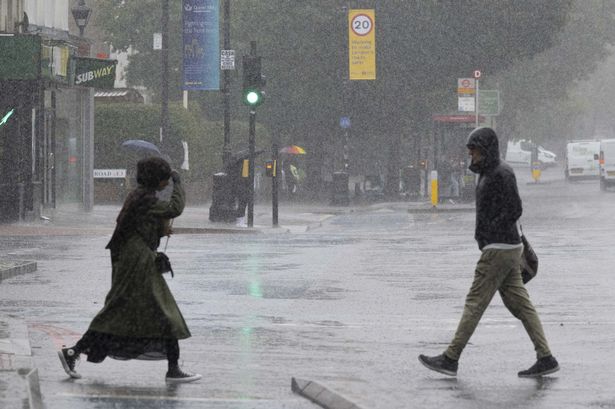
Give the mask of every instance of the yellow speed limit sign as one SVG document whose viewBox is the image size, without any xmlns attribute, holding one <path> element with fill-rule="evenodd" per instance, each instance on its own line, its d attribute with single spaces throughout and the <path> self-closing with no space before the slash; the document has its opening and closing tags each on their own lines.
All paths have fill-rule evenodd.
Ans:
<svg viewBox="0 0 615 409">
<path fill-rule="evenodd" d="M 349 29 L 349 48 L 349 80 L 376 80 L 376 61 L 375 38 L 375 13 L 374 9 L 354 9 L 349 11 L 348 15 Z"/>
</svg>

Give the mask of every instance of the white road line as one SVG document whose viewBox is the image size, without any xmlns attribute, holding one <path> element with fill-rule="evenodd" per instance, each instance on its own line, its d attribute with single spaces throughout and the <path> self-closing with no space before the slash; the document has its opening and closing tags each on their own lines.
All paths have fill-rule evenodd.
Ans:
<svg viewBox="0 0 615 409">
<path fill-rule="evenodd" d="M 186 397 L 177 397 L 162 395 L 126 395 L 116 394 L 118 395 L 84 394 L 64 392 L 55 394 L 56 397 L 62 397 L 92 399 L 111 399 L 134 400 L 157 400 L 180 401 L 208 402 L 231 403 L 244 403 L 255 402 L 262 403 L 273 402 L 278 403 L 293 402 L 297 402 L 298 399 L 278 399 L 274 400 L 270 399 L 260 399 L 256 398 L 250 399 L 210 398 Z"/>
</svg>

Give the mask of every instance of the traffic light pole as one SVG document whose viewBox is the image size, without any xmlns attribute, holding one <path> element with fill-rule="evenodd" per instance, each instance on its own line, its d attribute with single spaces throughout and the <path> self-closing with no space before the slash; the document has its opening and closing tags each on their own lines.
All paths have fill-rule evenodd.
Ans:
<svg viewBox="0 0 615 409">
<path fill-rule="evenodd" d="M 274 142 L 272 145 L 273 171 L 272 178 L 272 221 L 273 227 L 278 227 L 278 179 L 277 175 L 278 173 L 277 169 L 278 159 L 279 146 L 277 141 L 277 137 L 275 137 Z"/>
<path fill-rule="evenodd" d="M 249 116 L 249 186 L 248 209 L 248 219 L 247 223 L 248 227 L 253 227 L 254 215 L 254 171 L 255 149 L 255 133 L 256 113 L 254 109 L 251 109 Z"/>
<path fill-rule="evenodd" d="M 223 74 L 224 85 L 223 96 L 224 124 L 224 137 L 222 157 L 223 164 L 227 165 L 231 157 L 230 138 L 230 84 L 231 80 L 230 75 L 230 70 L 224 69 Z M 224 21 L 223 25 L 224 37 L 223 41 L 225 50 L 230 50 L 230 0 L 224 0 Z"/>
<path fill-rule="evenodd" d="M 255 137 L 256 115 L 255 107 L 251 107 L 249 115 L 249 187 L 248 210 L 248 219 L 247 223 L 248 227 L 253 227 L 254 217 L 254 172 L 255 150 Z M 250 56 L 256 57 L 256 41 L 250 41 Z"/>
</svg>

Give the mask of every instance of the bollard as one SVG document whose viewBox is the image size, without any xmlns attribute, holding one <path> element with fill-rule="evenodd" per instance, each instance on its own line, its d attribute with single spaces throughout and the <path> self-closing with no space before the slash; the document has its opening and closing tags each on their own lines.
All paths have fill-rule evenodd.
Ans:
<svg viewBox="0 0 615 409">
<path fill-rule="evenodd" d="M 438 197 L 438 174 L 437 170 L 432 170 L 431 173 L 431 203 L 433 207 L 436 207 L 438 203 L 439 198 Z"/>
<path fill-rule="evenodd" d="M 532 163 L 532 170 L 531 168 L 532 174 L 532 178 L 534 179 L 535 183 L 538 183 L 541 176 L 541 162 L 537 161 L 533 162 Z"/>
</svg>

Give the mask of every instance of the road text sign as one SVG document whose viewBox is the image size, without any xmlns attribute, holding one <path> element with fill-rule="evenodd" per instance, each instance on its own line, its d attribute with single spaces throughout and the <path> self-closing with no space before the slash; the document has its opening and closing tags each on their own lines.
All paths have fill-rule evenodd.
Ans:
<svg viewBox="0 0 615 409">
<path fill-rule="evenodd" d="M 221 50 L 221 56 L 220 61 L 222 70 L 234 70 L 235 68 L 235 50 Z"/>
</svg>

